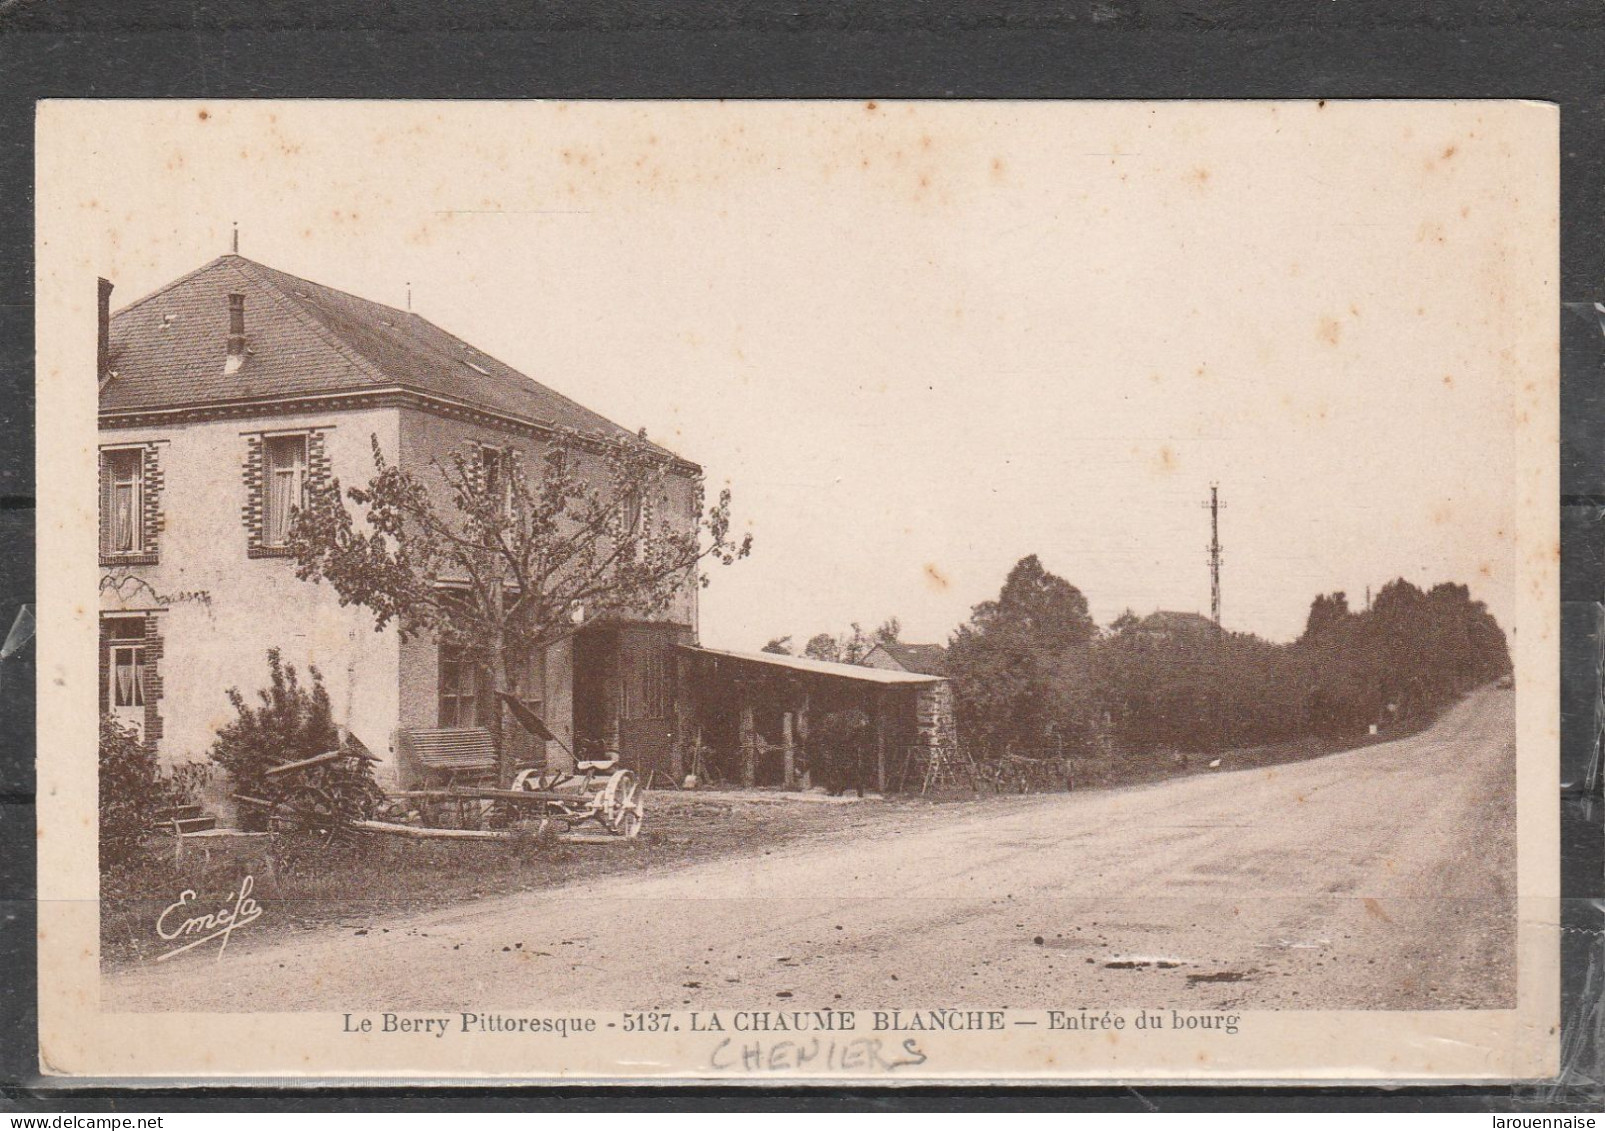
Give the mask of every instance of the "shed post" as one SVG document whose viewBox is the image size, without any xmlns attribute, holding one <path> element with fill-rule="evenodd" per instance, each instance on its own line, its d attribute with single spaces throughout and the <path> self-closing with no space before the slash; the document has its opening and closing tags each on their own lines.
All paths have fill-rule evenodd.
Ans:
<svg viewBox="0 0 1605 1131">
<path fill-rule="evenodd" d="M 886 743 L 889 694 L 883 689 L 877 697 L 876 728 L 877 759 L 876 770 L 877 791 L 885 798 L 886 792 Z"/>
<path fill-rule="evenodd" d="M 808 685 L 804 683 L 796 720 L 796 738 L 804 753 L 804 769 L 800 786 L 805 790 L 812 787 L 811 774 L 812 754 L 808 739 L 809 731 L 809 714 L 810 694 Z"/>
<path fill-rule="evenodd" d="M 754 787 L 756 776 L 756 753 L 754 711 L 751 703 L 744 703 L 741 709 L 740 720 L 740 741 L 742 752 L 742 783 L 744 787 Z"/>
<path fill-rule="evenodd" d="M 784 787 L 789 790 L 796 787 L 795 768 L 795 751 L 793 733 L 793 714 L 788 711 L 783 714 L 782 720 L 783 742 L 783 765 Z"/>
</svg>

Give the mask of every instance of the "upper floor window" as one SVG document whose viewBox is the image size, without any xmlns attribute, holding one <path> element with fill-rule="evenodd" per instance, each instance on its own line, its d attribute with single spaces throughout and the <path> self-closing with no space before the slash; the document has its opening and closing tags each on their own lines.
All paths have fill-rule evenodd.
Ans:
<svg viewBox="0 0 1605 1131">
<path fill-rule="evenodd" d="M 287 544 L 293 513 L 304 506 L 308 465 L 307 435 L 268 436 L 264 443 L 264 475 L 266 490 L 264 542 L 268 546 L 281 547 Z"/>
<path fill-rule="evenodd" d="M 101 456 L 101 506 L 100 511 L 101 557 L 112 561 L 153 561 L 156 551 L 157 504 L 160 484 L 154 447 L 148 446 L 102 450 Z"/>
<path fill-rule="evenodd" d="M 627 535 L 633 535 L 639 532 L 642 513 L 642 492 L 638 489 L 633 489 L 626 493 L 622 503 L 622 511 L 623 529 Z"/>
<path fill-rule="evenodd" d="M 245 433 L 247 448 L 243 470 L 246 498 L 242 513 L 248 537 L 246 554 L 253 558 L 290 556 L 289 537 L 295 512 L 307 505 L 309 486 L 328 483 L 331 477 L 326 428 L 316 427 L 301 432 Z"/>
<path fill-rule="evenodd" d="M 144 550 L 144 539 L 142 507 L 143 485 L 143 453 L 139 450 L 121 450 L 107 453 L 110 488 L 109 538 L 108 547 L 112 553 L 138 553 Z"/>
<path fill-rule="evenodd" d="M 508 449 L 480 444 L 477 448 L 486 496 L 498 500 L 501 514 L 505 517 L 511 514 L 513 487 L 512 480 L 511 453 Z"/>
</svg>

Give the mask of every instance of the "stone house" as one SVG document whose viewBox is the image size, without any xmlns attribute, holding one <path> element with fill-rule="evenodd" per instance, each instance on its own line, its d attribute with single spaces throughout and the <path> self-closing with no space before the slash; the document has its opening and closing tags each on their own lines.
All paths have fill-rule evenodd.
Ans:
<svg viewBox="0 0 1605 1131">
<path fill-rule="evenodd" d="M 231 254 L 220 257 L 112 314 L 107 281 L 99 289 L 100 707 L 138 730 L 166 763 L 203 758 L 218 728 L 234 716 L 225 691 L 235 686 L 249 698 L 267 682 L 266 652 L 275 647 L 302 672 L 315 665 L 324 677 L 336 718 L 384 760 L 378 771 L 382 785 L 404 784 L 411 771 L 399 753 L 411 731 L 482 726 L 491 707 L 485 679 L 461 654 L 427 639 L 403 642 L 393 626 L 376 633 L 368 610 L 341 606 L 331 587 L 298 580 L 284 544 L 291 513 L 309 484 L 334 475 L 347 485 L 364 483 L 372 476 L 374 444 L 388 462 L 439 483 L 432 462 L 476 444 L 490 461 L 516 450 L 530 469 L 556 444 L 577 458 L 633 434 L 410 312 L 362 299 Z M 517 692 L 572 749 L 589 740 L 615 746 L 638 769 L 674 769 L 674 648 L 697 641 L 697 586 L 689 584 L 652 620 L 581 625 L 522 664 Z M 658 448 L 671 467 L 667 516 L 694 530 L 698 466 Z"/>
</svg>

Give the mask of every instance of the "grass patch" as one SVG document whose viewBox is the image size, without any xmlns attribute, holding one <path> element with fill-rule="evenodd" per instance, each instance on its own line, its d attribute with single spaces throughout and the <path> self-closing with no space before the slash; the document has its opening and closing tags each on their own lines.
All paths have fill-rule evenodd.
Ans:
<svg viewBox="0 0 1605 1131">
<path fill-rule="evenodd" d="M 249 875 L 263 916 L 231 939 L 230 948 L 248 947 L 298 931 L 337 926 L 383 931 L 380 921 L 410 913 L 598 877 L 676 865 L 735 854 L 758 856 L 788 842 L 855 829 L 899 825 L 914 807 L 929 809 L 930 803 L 903 801 L 842 804 L 786 804 L 725 798 L 714 800 L 672 791 L 647 794 L 647 824 L 638 838 L 600 845 L 566 843 L 532 835 L 500 841 L 431 841 L 375 836 L 319 854 L 312 866 L 289 874 L 274 874 L 265 838 L 220 838 L 189 842 L 183 860 L 174 860 L 171 839 L 151 838 L 142 852 L 103 871 L 101 882 L 101 961 L 110 966 L 151 961 L 172 945 L 155 934 L 156 918 L 185 891 L 196 892 L 194 915 L 233 904 L 231 897 Z"/>
</svg>

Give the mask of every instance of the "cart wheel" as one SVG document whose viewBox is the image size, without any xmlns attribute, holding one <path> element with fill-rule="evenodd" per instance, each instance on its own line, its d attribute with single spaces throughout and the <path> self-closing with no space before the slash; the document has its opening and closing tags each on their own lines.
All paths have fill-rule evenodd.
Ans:
<svg viewBox="0 0 1605 1131">
<path fill-rule="evenodd" d="M 611 775 L 605 787 L 601 803 L 601 814 L 605 828 L 617 835 L 633 839 L 638 833 L 644 816 L 644 807 L 639 788 L 638 776 L 632 770 L 620 770 Z"/>
<path fill-rule="evenodd" d="M 275 867 L 281 870 L 292 871 L 324 853 L 338 836 L 343 824 L 335 799 L 324 790 L 314 786 L 301 786 L 276 801 L 269 815 L 269 843 Z"/>
</svg>

